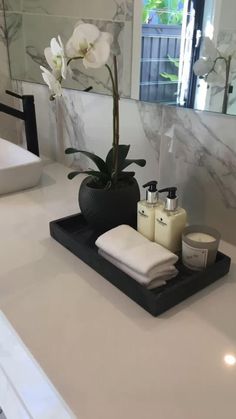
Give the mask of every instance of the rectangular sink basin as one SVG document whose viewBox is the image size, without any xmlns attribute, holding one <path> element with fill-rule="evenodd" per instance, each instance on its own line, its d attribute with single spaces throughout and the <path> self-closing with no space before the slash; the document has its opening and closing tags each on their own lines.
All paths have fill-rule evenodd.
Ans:
<svg viewBox="0 0 236 419">
<path fill-rule="evenodd" d="M 3 194 L 10 193 L 22 190 L 36 186 L 39 183 L 43 168 L 42 161 L 39 157 L 24 149 L 23 148 L 8 141 L 0 138 L 0 195 Z"/>
</svg>

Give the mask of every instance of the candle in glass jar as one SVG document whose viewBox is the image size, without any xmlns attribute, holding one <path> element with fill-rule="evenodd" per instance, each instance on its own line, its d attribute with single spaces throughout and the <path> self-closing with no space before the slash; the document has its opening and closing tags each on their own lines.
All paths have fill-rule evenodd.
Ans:
<svg viewBox="0 0 236 419">
<path fill-rule="evenodd" d="M 187 233 L 186 237 L 191 240 L 196 242 L 203 243 L 210 243 L 215 241 L 216 240 L 215 237 L 212 236 L 208 234 L 200 232 L 193 232 L 188 234 Z"/>
<path fill-rule="evenodd" d="M 201 270 L 215 263 L 218 248 L 220 239 L 220 234 L 214 229 L 210 227 L 206 226 L 196 225 L 185 227 L 182 236 L 182 261 L 185 266 L 193 270 Z"/>
</svg>

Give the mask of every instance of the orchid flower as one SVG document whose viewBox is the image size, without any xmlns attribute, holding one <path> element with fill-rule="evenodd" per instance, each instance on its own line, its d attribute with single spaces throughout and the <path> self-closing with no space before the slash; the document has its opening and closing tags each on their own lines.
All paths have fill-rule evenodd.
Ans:
<svg viewBox="0 0 236 419">
<path fill-rule="evenodd" d="M 58 41 L 56 38 L 52 38 L 51 42 L 50 43 L 50 47 L 45 48 L 44 53 L 46 59 L 49 65 L 52 70 L 54 75 L 57 79 L 61 78 L 66 79 L 67 67 L 67 63 L 64 51 L 64 47 L 62 42 L 60 36 L 58 36 Z"/>
<path fill-rule="evenodd" d="M 235 46 L 231 45 L 226 48 L 225 49 L 225 45 L 220 45 L 217 49 L 214 44 L 210 39 L 211 38 L 205 37 L 204 41 L 202 53 L 202 57 L 196 61 L 193 67 L 193 70 L 196 75 L 204 79 L 208 83 L 215 83 L 219 86 L 222 86 L 224 94 L 223 96 L 222 113 L 226 114 L 227 112 L 229 95 L 230 93 L 230 88 L 233 76 L 233 72 L 235 71 L 236 57 L 236 51 Z"/>
<path fill-rule="evenodd" d="M 225 79 L 225 72 L 223 60 L 219 52 L 210 38 L 206 37 L 204 40 L 202 52 L 202 57 L 196 61 L 193 67 L 193 70 L 196 75 L 203 78 L 208 82 L 211 83 L 215 82 L 219 84 L 224 83 Z"/>
<path fill-rule="evenodd" d="M 194 73 L 198 76 L 204 78 L 206 82 L 211 83 L 216 83 L 219 85 L 224 85 L 226 78 L 226 69 L 228 60 L 230 59 L 231 69 L 232 71 L 232 58 L 236 58 L 236 50 L 231 48 L 224 48 L 224 46 L 219 46 L 217 49 L 214 44 L 210 38 L 206 37 L 204 40 L 202 52 L 202 57 L 194 63 L 193 69 Z"/>
<path fill-rule="evenodd" d="M 110 46 L 112 42 L 112 35 L 106 32 L 102 32 L 94 25 L 87 23 L 79 22 L 74 31 L 66 46 L 66 51 L 67 55 L 71 60 L 76 59 L 82 59 L 84 64 L 85 68 L 98 68 L 106 64 L 110 55 Z"/>
<path fill-rule="evenodd" d="M 58 80 L 57 79 L 54 74 L 44 67 L 40 65 L 40 69 L 43 71 L 42 76 L 45 82 L 48 86 L 52 94 L 51 97 L 52 101 L 55 97 L 59 97 L 62 95 L 61 82 Z"/>
<path fill-rule="evenodd" d="M 51 71 L 41 66 L 42 76 L 46 84 L 48 85 L 51 92 L 51 100 L 54 100 L 56 96 L 62 96 L 62 82 L 66 77 L 67 73 L 70 69 L 70 63 L 74 60 L 81 59 L 85 68 L 98 68 L 105 66 L 108 71 L 111 80 L 113 101 L 113 137 L 112 148 L 108 154 L 108 158 L 111 171 L 110 181 L 104 186 L 109 187 L 116 184 L 119 179 L 119 151 L 122 150 L 126 160 L 128 148 L 119 145 L 119 99 L 120 101 L 118 82 L 118 74 L 117 57 L 113 55 L 113 71 L 107 62 L 110 55 L 111 45 L 113 38 L 111 34 L 106 32 L 102 32 L 94 25 L 80 21 L 75 28 L 72 35 L 67 44 L 65 53 L 63 45 L 60 37 L 51 39 L 50 47 L 45 49 L 44 53 L 48 64 L 51 69 Z M 68 154 L 79 151 L 74 149 L 69 149 Z M 138 164 L 142 166 L 146 162 L 140 160 Z M 74 173 L 72 173 L 70 178 L 74 177 Z M 89 158 L 93 155 L 89 152 Z M 129 171 L 128 176 L 133 175 Z M 99 159 L 95 156 L 96 162 Z"/>
</svg>

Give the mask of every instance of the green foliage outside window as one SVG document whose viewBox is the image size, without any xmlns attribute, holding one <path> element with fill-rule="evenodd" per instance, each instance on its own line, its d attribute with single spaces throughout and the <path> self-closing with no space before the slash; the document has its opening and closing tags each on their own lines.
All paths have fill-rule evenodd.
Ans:
<svg viewBox="0 0 236 419">
<path fill-rule="evenodd" d="M 166 79 L 173 82 L 178 82 L 178 75 L 179 63 L 179 59 L 177 58 L 172 58 L 169 54 L 168 56 L 169 62 L 172 64 L 174 69 L 175 69 L 175 73 L 166 73 L 167 72 L 160 73 L 161 76 Z M 176 70 L 177 68 L 177 71 Z M 177 72 L 177 75 L 176 73 Z"/>
<path fill-rule="evenodd" d="M 146 0 L 145 4 L 143 7 L 143 24 L 152 23 L 156 23 L 170 25 L 181 25 L 183 16 L 183 8 L 185 0 Z"/>
</svg>

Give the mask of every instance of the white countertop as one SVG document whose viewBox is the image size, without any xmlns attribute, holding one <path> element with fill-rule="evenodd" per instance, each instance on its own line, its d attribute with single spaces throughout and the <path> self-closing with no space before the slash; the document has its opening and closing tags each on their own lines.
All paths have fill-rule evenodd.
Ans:
<svg viewBox="0 0 236 419">
<path fill-rule="evenodd" d="M 159 317 L 154 318 L 50 237 L 48 225 L 49 221 L 78 212 L 77 199 L 78 180 L 68 181 L 65 177 L 69 170 L 53 162 L 45 167 L 42 186 L 27 191 L 0 197 L 0 228 L 1 234 L 0 269 L 0 308 L 61 395 L 79 419 L 235 419 L 236 405 L 236 366 L 225 365 L 224 358 L 228 353 L 236 356 L 236 249 L 224 243 L 223 250 L 233 258 L 231 274 Z"/>
</svg>

